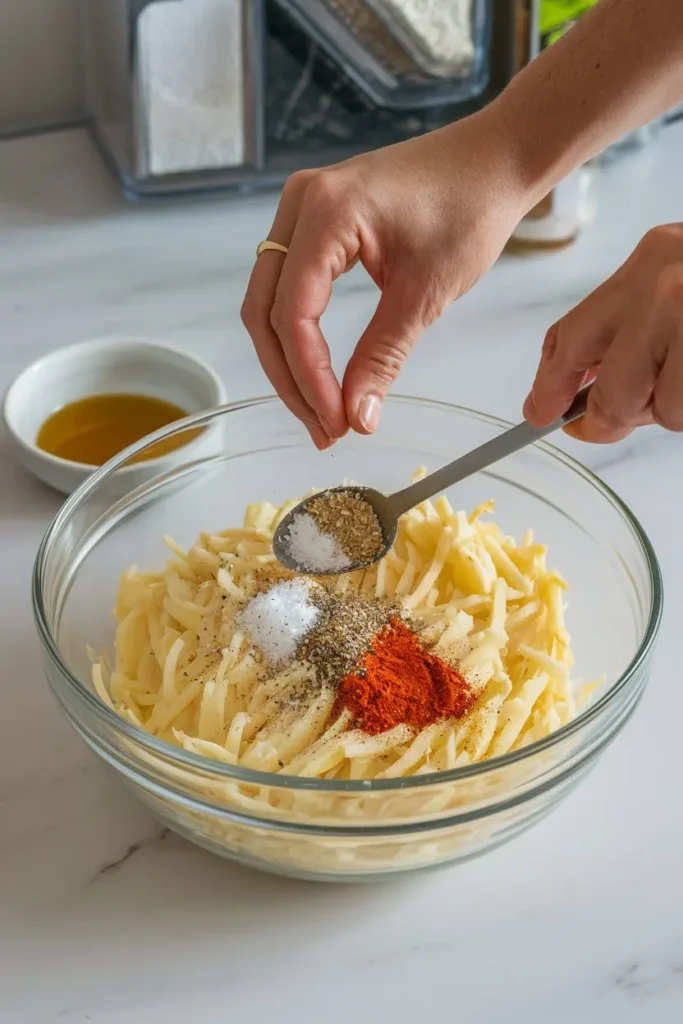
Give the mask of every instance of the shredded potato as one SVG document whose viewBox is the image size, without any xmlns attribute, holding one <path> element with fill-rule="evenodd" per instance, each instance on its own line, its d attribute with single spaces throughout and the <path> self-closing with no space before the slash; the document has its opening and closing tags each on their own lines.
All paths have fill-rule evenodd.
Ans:
<svg viewBox="0 0 683 1024">
<path fill-rule="evenodd" d="M 408 512 L 401 519 L 394 549 L 375 567 L 326 582 L 342 592 L 354 587 L 367 594 L 400 599 L 406 611 L 422 621 L 435 653 L 453 662 L 481 696 L 462 719 L 437 723 L 416 734 L 406 726 L 372 737 L 348 727 L 348 712 L 330 721 L 335 692 L 329 687 L 313 688 L 310 703 L 286 702 L 287 692 L 301 688 L 311 670 L 297 661 L 268 673 L 257 651 L 235 625 L 236 614 L 257 591 L 259 570 L 277 567 L 272 551 L 273 530 L 294 503 L 279 508 L 265 502 L 248 506 L 242 527 L 204 535 L 186 553 L 169 540 L 172 557 L 160 573 L 140 572 L 134 567 L 122 574 L 115 609 L 117 624 L 113 669 L 105 657 L 93 657 L 93 683 L 98 696 L 130 722 L 163 740 L 216 761 L 268 772 L 319 778 L 352 779 L 393 778 L 454 768 L 509 752 L 543 737 L 575 717 L 576 703 L 571 678 L 572 656 L 564 623 L 564 579 L 546 566 L 546 550 L 529 531 L 518 545 L 486 517 L 494 511 L 492 501 L 479 506 L 469 517 L 442 497 Z"/>
</svg>

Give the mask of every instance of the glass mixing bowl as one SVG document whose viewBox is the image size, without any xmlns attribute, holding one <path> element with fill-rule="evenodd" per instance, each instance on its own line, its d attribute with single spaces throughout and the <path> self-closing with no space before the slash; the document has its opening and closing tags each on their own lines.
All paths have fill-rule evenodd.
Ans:
<svg viewBox="0 0 683 1024">
<path fill-rule="evenodd" d="M 583 778 L 632 713 L 645 686 L 662 609 L 661 577 L 653 549 L 634 516 L 608 487 L 562 451 L 542 442 L 457 485 L 448 495 L 454 507 L 470 509 L 487 498 L 495 498 L 497 517 L 505 532 L 520 537 L 529 527 L 550 548 L 550 561 L 570 582 L 568 619 L 579 677 L 585 681 L 604 674 L 607 679 L 575 720 L 542 741 L 500 758 L 438 774 L 372 781 L 334 781 L 281 776 L 232 767 L 171 747 L 121 719 L 96 696 L 91 684 L 87 645 L 98 651 L 111 649 L 114 627 L 111 613 L 120 573 L 131 564 L 159 569 L 167 557 L 164 534 L 189 547 L 201 530 L 213 532 L 241 523 L 246 504 L 265 499 L 277 504 L 314 486 L 322 488 L 349 478 L 388 491 L 402 487 L 420 464 L 432 469 L 491 438 L 509 424 L 470 410 L 432 401 L 395 397 L 387 402 L 379 432 L 371 437 L 348 436 L 328 453 L 316 453 L 301 427 L 275 398 L 256 399 L 197 415 L 156 433 L 95 473 L 65 504 L 45 536 L 34 567 L 33 596 L 36 624 L 42 641 L 47 678 L 70 723 L 95 752 L 121 774 L 126 785 L 169 827 L 216 853 L 273 872 L 314 879 L 367 880 L 470 858 L 509 840 L 548 813 Z M 180 465 L 117 501 L 114 470 L 150 443 L 183 429 L 218 421 L 224 425 L 222 453 Z"/>
</svg>

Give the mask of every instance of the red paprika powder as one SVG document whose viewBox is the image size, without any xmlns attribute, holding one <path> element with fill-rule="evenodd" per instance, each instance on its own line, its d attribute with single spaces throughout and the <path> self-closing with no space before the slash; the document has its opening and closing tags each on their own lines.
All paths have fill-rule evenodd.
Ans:
<svg viewBox="0 0 683 1024">
<path fill-rule="evenodd" d="M 421 644 L 418 637 L 403 623 L 395 619 L 375 637 L 372 651 L 366 654 L 357 673 L 347 675 L 340 683 L 332 715 L 335 719 L 344 708 L 352 712 L 354 726 L 369 734 L 383 733 L 403 723 L 418 730 L 443 719 L 461 717 L 476 702 L 477 694 L 459 673 L 440 658 L 428 652 Z"/>
</svg>

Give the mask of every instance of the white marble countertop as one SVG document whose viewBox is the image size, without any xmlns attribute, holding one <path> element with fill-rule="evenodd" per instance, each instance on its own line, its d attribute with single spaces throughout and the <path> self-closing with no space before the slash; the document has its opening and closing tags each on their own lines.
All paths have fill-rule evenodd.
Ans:
<svg viewBox="0 0 683 1024">
<path fill-rule="evenodd" d="M 471 863 L 412 880 L 364 887 L 303 884 L 249 872 L 168 836 L 131 800 L 65 724 L 44 681 L 30 610 L 29 583 L 34 552 L 59 500 L 13 464 L 6 438 L 0 438 L 0 708 L 0 1022 L 11 1024 L 149 1024 L 233 1020 L 370 1024 L 390 1018 L 401 1024 L 441 1013 L 467 1024 L 604 1022 L 668 1024 L 683 1018 L 683 769 L 681 765 L 683 698 L 676 622 L 683 613 L 681 519 L 683 438 L 648 428 L 614 448 L 592 449 L 565 441 L 629 503 L 654 541 L 665 575 L 666 611 L 652 684 L 634 718 L 584 784 L 549 818 L 514 843 Z M 150 335 L 188 347 L 207 358 L 223 373 L 231 400 L 264 392 L 264 382 L 237 315 L 255 243 L 266 235 L 275 202 L 273 196 L 205 202 L 172 208 L 125 206 L 83 134 L 71 133 L 0 144 L 0 391 L 27 362 L 58 345 L 107 334 Z M 683 124 L 668 128 L 652 148 L 625 159 L 601 178 L 597 224 L 571 250 L 550 257 L 501 260 L 484 282 L 447 313 L 422 341 L 402 376 L 401 391 L 459 402 L 517 418 L 546 326 L 618 265 L 649 226 L 682 217 Z M 340 363 L 372 310 L 376 292 L 358 270 L 339 286 L 325 325 Z"/>
</svg>

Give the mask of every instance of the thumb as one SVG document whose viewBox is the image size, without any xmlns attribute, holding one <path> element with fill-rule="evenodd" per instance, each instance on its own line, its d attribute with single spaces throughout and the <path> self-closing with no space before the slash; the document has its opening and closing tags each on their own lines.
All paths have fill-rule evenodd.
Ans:
<svg viewBox="0 0 683 1024">
<path fill-rule="evenodd" d="M 544 340 L 541 357 L 532 389 L 524 404 L 523 415 L 533 426 L 542 427 L 549 425 L 567 410 L 579 389 L 595 376 L 622 320 L 625 299 L 618 272 L 597 288 L 549 329 Z"/>
<path fill-rule="evenodd" d="M 371 320 L 359 341 L 346 369 L 343 382 L 343 394 L 348 423 L 358 433 L 371 434 L 377 429 L 384 400 L 423 329 L 427 326 L 419 309 L 416 309 L 415 295 L 420 293 L 416 282 L 407 284 L 396 281 L 386 287 Z"/>
<path fill-rule="evenodd" d="M 532 389 L 524 404 L 523 415 L 533 425 L 539 427 L 547 426 L 562 415 L 569 407 L 580 388 L 594 378 L 611 340 L 610 334 L 592 325 L 577 331 L 568 318 L 552 326 L 546 336 L 541 357 Z"/>
</svg>

